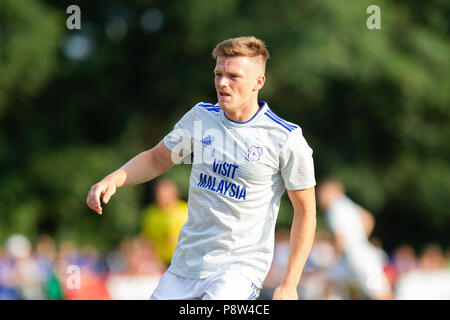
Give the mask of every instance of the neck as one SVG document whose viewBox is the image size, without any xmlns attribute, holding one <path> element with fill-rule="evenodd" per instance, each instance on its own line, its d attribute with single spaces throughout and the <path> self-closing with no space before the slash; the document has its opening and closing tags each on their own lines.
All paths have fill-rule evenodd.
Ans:
<svg viewBox="0 0 450 320">
<path fill-rule="evenodd" d="M 176 202 L 176 200 L 173 200 L 165 202 L 161 202 L 157 205 L 162 209 L 165 210 L 169 208 L 175 204 Z"/>
<path fill-rule="evenodd" d="M 260 107 L 256 98 L 255 100 L 253 100 L 249 103 L 240 107 L 237 111 L 231 112 L 233 111 L 223 111 L 225 112 L 225 116 L 229 119 L 236 122 L 245 122 L 249 120 L 257 113 L 260 108 Z"/>
</svg>

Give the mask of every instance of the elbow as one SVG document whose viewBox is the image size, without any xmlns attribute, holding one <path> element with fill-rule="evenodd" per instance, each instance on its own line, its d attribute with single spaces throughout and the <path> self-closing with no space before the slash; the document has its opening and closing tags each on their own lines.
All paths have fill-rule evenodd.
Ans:
<svg viewBox="0 0 450 320">
<path fill-rule="evenodd" d="M 298 219 L 302 224 L 307 224 L 315 229 L 316 229 L 317 224 L 317 220 L 316 209 L 314 208 L 308 208 L 310 209 L 300 210 L 295 210 L 294 213 L 294 219 Z"/>
</svg>

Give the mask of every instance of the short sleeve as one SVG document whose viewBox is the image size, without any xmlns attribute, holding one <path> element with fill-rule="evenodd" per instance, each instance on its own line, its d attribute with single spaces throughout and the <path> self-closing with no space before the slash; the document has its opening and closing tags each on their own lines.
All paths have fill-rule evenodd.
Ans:
<svg viewBox="0 0 450 320">
<path fill-rule="evenodd" d="M 194 126 L 195 112 L 195 107 L 193 107 L 176 123 L 172 131 L 167 134 L 164 138 L 163 141 L 167 148 L 172 151 L 174 157 L 172 160 L 176 163 L 184 159 L 192 153 L 193 147 Z"/>
<path fill-rule="evenodd" d="M 316 184 L 314 173 L 313 152 L 309 145 L 307 143 L 303 136 L 300 127 L 290 133 L 289 137 L 286 143 L 283 147 L 280 153 L 279 159 L 281 175 L 287 190 L 300 190 L 309 188 L 315 186 Z"/>
</svg>

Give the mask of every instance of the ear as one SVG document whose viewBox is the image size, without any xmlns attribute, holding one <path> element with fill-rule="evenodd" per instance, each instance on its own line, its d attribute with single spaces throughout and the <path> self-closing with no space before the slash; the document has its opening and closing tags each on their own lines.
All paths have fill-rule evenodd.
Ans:
<svg viewBox="0 0 450 320">
<path fill-rule="evenodd" d="M 265 81 L 265 77 L 264 75 L 260 75 L 256 80 L 256 84 L 254 90 L 255 91 L 257 91 L 261 89 L 264 85 Z"/>
</svg>

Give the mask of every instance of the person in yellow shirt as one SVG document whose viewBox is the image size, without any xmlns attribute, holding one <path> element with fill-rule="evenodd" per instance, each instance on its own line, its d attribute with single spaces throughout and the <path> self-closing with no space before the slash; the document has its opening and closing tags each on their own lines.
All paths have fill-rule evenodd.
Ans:
<svg viewBox="0 0 450 320">
<path fill-rule="evenodd" d="M 155 186 L 155 202 L 147 207 L 144 211 L 141 225 L 143 234 L 149 238 L 153 243 L 160 258 L 169 266 L 178 239 L 178 235 L 183 224 L 187 221 L 188 213 L 188 204 L 180 198 L 179 190 L 175 184 L 170 179 L 162 179 L 157 182 Z"/>
</svg>

